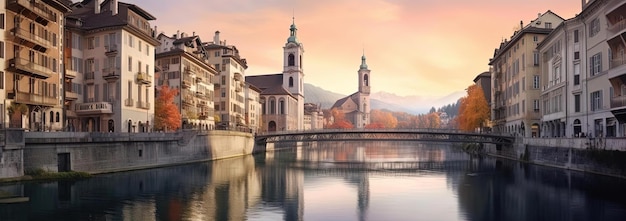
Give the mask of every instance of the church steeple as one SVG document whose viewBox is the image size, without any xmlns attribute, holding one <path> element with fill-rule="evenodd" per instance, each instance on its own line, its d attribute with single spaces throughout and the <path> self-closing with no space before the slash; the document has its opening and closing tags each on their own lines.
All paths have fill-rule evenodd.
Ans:
<svg viewBox="0 0 626 221">
<path fill-rule="evenodd" d="M 295 17 L 292 17 L 292 23 L 290 27 L 290 36 L 287 41 L 289 43 L 293 42 L 294 43 L 298 43 L 297 36 L 297 28 L 295 24 Z"/>
<path fill-rule="evenodd" d="M 364 54 L 364 51 L 363 54 L 361 58 L 362 62 L 360 66 L 360 69 L 366 69 L 364 70 L 368 69 L 368 67 L 366 63 L 366 58 Z"/>
</svg>

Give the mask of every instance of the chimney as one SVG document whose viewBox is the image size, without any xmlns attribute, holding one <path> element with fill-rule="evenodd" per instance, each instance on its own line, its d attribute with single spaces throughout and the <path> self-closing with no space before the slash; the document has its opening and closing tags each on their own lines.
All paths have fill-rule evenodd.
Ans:
<svg viewBox="0 0 626 221">
<path fill-rule="evenodd" d="M 183 38 L 187 37 L 186 33 L 184 32 L 182 32 L 180 37 Z"/>
<path fill-rule="evenodd" d="M 101 9 L 100 0 L 96 0 L 94 4 L 94 12 L 95 14 L 99 14 L 101 11 Z"/>
<path fill-rule="evenodd" d="M 154 33 L 158 33 L 156 24 L 154 28 Z"/>
<path fill-rule="evenodd" d="M 224 46 L 227 46 L 226 40 L 224 40 L 223 43 Z"/>
<path fill-rule="evenodd" d="M 192 36 L 196 36 L 195 31 L 193 31 L 192 34 Z"/>
<path fill-rule="evenodd" d="M 540 13 L 538 13 L 538 18 L 541 17 L 542 14 Z"/>
<path fill-rule="evenodd" d="M 117 15 L 118 13 L 118 1 L 116 0 L 111 0 L 110 3 L 110 7 L 112 15 Z"/>
<path fill-rule="evenodd" d="M 521 19 L 520 24 L 520 29 L 523 29 L 524 25 L 523 27 L 523 22 Z"/>
<path fill-rule="evenodd" d="M 180 30 L 177 30 L 177 34 L 175 35 L 176 37 L 174 38 L 179 39 L 180 37 Z"/>
<path fill-rule="evenodd" d="M 218 31 L 216 31 L 214 37 L 214 39 L 213 43 L 216 44 L 220 44 L 219 36 L 220 32 Z"/>
</svg>

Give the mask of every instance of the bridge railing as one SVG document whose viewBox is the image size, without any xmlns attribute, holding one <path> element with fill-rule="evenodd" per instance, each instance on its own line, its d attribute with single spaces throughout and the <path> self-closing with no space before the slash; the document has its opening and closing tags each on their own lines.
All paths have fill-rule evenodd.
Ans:
<svg viewBox="0 0 626 221">
<path fill-rule="evenodd" d="M 334 133 L 357 132 L 397 132 L 420 133 L 444 133 L 467 134 L 475 134 L 486 135 L 484 134 L 499 136 L 513 136 L 509 134 L 496 133 L 492 132 L 471 132 L 462 130 L 454 129 L 446 129 L 424 128 L 396 129 L 386 129 L 388 128 L 380 129 L 370 129 L 358 128 L 356 129 L 327 129 L 305 130 L 289 130 L 279 131 L 265 132 L 259 133 L 256 135 L 261 136 L 286 135 L 287 134 L 304 134 L 327 133 Z"/>
</svg>

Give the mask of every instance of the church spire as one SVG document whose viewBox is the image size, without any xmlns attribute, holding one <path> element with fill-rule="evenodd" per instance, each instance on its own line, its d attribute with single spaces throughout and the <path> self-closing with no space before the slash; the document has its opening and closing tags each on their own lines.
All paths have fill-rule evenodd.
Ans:
<svg viewBox="0 0 626 221">
<path fill-rule="evenodd" d="M 360 69 L 368 69 L 368 67 L 366 63 L 366 58 L 364 53 L 364 49 L 363 51 L 363 54 L 361 58 L 362 62 L 360 66 Z"/>
<path fill-rule="evenodd" d="M 295 17 L 296 16 L 292 17 L 292 23 L 290 27 L 290 35 L 287 41 L 288 41 L 288 43 L 292 42 L 294 43 L 298 43 L 297 38 L 297 28 L 295 24 Z"/>
</svg>

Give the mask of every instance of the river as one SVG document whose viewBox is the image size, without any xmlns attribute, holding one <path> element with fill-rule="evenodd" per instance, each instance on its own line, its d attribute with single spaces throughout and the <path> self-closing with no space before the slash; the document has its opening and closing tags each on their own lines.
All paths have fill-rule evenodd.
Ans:
<svg viewBox="0 0 626 221">
<path fill-rule="evenodd" d="M 457 146 L 449 144 L 410 142 L 319 142 L 278 146 L 283 150 L 257 155 L 233 158 L 209 162 L 101 175 L 78 181 L 31 182 L 0 184 L 0 198 L 10 196 L 23 202 L 0 204 L 0 220 L 263 220 L 470 220 L 474 221 L 493 220 L 626 220 L 626 180 L 616 178 L 557 169 L 486 157 L 469 156 Z"/>
</svg>

